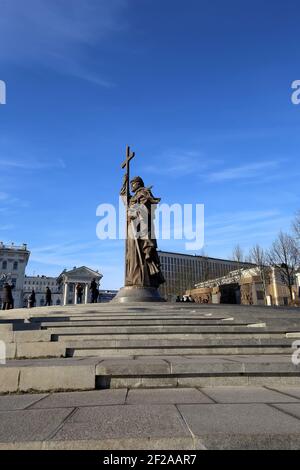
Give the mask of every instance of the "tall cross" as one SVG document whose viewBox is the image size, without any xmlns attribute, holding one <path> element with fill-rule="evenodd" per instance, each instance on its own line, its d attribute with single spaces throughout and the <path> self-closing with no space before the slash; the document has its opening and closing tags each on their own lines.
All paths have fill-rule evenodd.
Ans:
<svg viewBox="0 0 300 470">
<path fill-rule="evenodd" d="M 127 272 L 127 262 L 128 242 L 128 220 L 127 213 L 129 205 L 130 195 L 130 190 L 129 186 L 130 182 L 130 164 L 131 160 L 135 157 L 135 153 L 131 151 L 129 146 L 127 146 L 126 149 L 126 159 L 122 164 L 122 169 L 126 168 L 126 221 L 126 229 L 125 250 L 125 282 L 126 284 Z"/>
<path fill-rule="evenodd" d="M 126 193 L 127 201 L 127 206 L 128 206 L 130 194 L 129 184 L 130 182 L 130 164 L 131 160 L 135 157 L 135 152 L 131 152 L 130 148 L 128 145 L 126 148 L 126 159 L 123 163 L 122 165 L 122 169 L 126 168 L 127 184 L 127 195 Z"/>
</svg>

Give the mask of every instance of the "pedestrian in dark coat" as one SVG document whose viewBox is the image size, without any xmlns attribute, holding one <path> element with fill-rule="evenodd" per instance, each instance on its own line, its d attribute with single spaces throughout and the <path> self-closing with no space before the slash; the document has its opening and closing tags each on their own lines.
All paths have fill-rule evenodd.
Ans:
<svg viewBox="0 0 300 470">
<path fill-rule="evenodd" d="M 12 290 L 12 286 L 11 286 L 7 283 L 4 284 L 3 293 L 3 305 L 2 309 L 4 310 L 8 310 L 13 308 L 14 300 L 13 301 Z"/>
<path fill-rule="evenodd" d="M 33 308 L 35 306 L 36 298 L 34 288 L 29 296 L 28 301 L 28 306 L 29 308 Z"/>
<path fill-rule="evenodd" d="M 78 284 L 76 288 L 77 294 L 77 302 L 78 304 L 82 304 L 83 292 L 83 288 L 81 284 Z"/>
<path fill-rule="evenodd" d="M 47 287 L 46 290 L 46 306 L 51 306 L 52 300 L 52 293 L 49 287 Z"/>
<path fill-rule="evenodd" d="M 97 299 L 99 294 L 98 286 L 95 279 L 93 279 L 92 283 L 91 281 L 90 291 L 91 289 L 92 299 L 92 303 L 97 303 Z"/>
</svg>

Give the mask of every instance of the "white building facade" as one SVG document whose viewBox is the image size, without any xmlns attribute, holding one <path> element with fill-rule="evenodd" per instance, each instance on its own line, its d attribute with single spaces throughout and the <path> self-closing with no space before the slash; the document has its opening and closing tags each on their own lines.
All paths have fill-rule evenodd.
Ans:
<svg viewBox="0 0 300 470">
<path fill-rule="evenodd" d="M 87 303 L 91 302 L 92 298 L 90 286 L 92 281 L 96 281 L 98 288 L 100 287 L 100 282 L 103 276 L 98 272 L 84 266 L 76 269 L 76 267 L 69 271 L 65 270 L 57 277 L 39 276 L 29 276 L 25 275 L 25 270 L 30 256 L 30 252 L 27 248 L 26 244 L 19 246 L 13 244 L 9 245 L 0 242 L 0 310 L 2 306 L 3 288 L 5 283 L 9 284 L 13 287 L 12 291 L 13 299 L 13 308 L 21 308 L 28 307 L 28 299 L 34 289 L 36 299 L 35 306 L 40 308 L 46 304 L 46 289 L 49 288 L 51 292 L 51 304 L 54 306 L 74 304 L 78 303 L 77 288 L 79 284 L 83 290 L 83 303 Z M 106 302 L 112 299 L 116 293 L 115 291 L 100 291 L 98 301 Z"/>
<path fill-rule="evenodd" d="M 66 270 L 61 273 L 57 280 L 62 292 L 62 301 L 63 305 L 68 305 L 72 304 L 76 305 L 79 301 L 77 287 L 81 286 L 83 294 L 82 297 L 82 303 L 86 304 L 91 302 L 91 296 L 90 287 L 93 280 L 95 280 L 99 290 L 100 282 L 103 276 L 99 272 L 83 266 L 79 268 L 74 267 L 73 270 L 68 271 Z"/>
<path fill-rule="evenodd" d="M 35 306 L 38 307 L 44 306 L 46 302 L 46 290 L 48 286 L 51 291 L 52 305 L 62 305 L 62 292 L 60 286 L 57 281 L 57 278 L 44 276 L 25 276 L 24 280 L 23 297 L 23 303 L 24 307 L 28 307 L 28 298 L 33 289 L 36 296 L 36 302 Z"/>
<path fill-rule="evenodd" d="M 5 282 L 7 282 L 14 287 L 12 291 L 14 302 L 14 308 L 23 308 L 23 290 L 25 275 L 25 270 L 29 259 L 30 253 L 26 244 L 19 246 L 13 244 L 7 245 L 0 241 L 0 297 L 2 298 L 2 289 Z M 2 303 L 1 299 L 0 307 Z"/>
</svg>

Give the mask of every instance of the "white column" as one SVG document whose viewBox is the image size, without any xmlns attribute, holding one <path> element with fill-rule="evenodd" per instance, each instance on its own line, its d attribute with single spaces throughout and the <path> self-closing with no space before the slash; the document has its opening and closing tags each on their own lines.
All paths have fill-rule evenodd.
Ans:
<svg viewBox="0 0 300 470">
<path fill-rule="evenodd" d="M 88 302 L 88 294 L 89 286 L 87 283 L 85 286 L 85 304 L 89 303 Z"/>
<path fill-rule="evenodd" d="M 278 292 L 277 283 L 276 274 L 277 274 L 275 269 L 273 266 L 272 270 L 273 284 L 273 290 L 275 298 L 274 300 L 274 304 L 277 306 L 279 306 L 279 301 Z"/>
<path fill-rule="evenodd" d="M 77 284 L 74 284 L 74 305 L 77 305 Z"/>
<path fill-rule="evenodd" d="M 66 281 L 64 284 L 64 292 L 63 297 L 64 295 L 63 301 L 64 305 L 67 305 L 68 293 L 68 284 Z"/>
</svg>

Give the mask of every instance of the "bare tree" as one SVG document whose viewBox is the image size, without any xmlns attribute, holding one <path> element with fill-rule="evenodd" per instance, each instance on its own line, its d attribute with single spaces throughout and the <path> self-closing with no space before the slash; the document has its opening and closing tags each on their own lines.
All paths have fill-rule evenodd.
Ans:
<svg viewBox="0 0 300 470">
<path fill-rule="evenodd" d="M 237 283 L 238 282 L 240 281 L 242 277 L 242 273 L 244 268 L 243 261 L 244 263 L 244 254 L 243 250 L 238 243 L 234 248 L 231 256 L 232 260 L 236 262 L 237 267 L 234 276 L 234 277 Z"/>
<path fill-rule="evenodd" d="M 232 260 L 237 262 L 238 263 L 242 263 L 244 260 L 244 254 L 243 250 L 238 243 L 234 248 L 232 254 Z"/>
<path fill-rule="evenodd" d="M 293 300 L 292 287 L 294 283 L 294 279 L 295 273 L 300 263 L 300 254 L 299 249 L 296 242 L 294 238 L 288 234 L 280 232 L 277 239 L 273 243 L 271 248 L 268 254 L 268 260 L 271 266 L 276 267 L 281 275 L 282 280 L 287 286 L 289 290 L 291 302 Z"/>
<path fill-rule="evenodd" d="M 249 257 L 249 261 L 254 264 L 257 265 L 253 268 L 257 274 L 260 278 L 263 286 L 264 298 L 266 301 L 267 291 L 267 281 L 269 274 L 268 258 L 267 254 L 263 248 L 260 245 L 256 244 L 250 251 Z"/>
<path fill-rule="evenodd" d="M 207 254 L 203 248 L 200 255 L 202 259 L 202 277 L 201 282 L 206 281 L 208 281 L 211 277 L 209 258 Z"/>
</svg>

